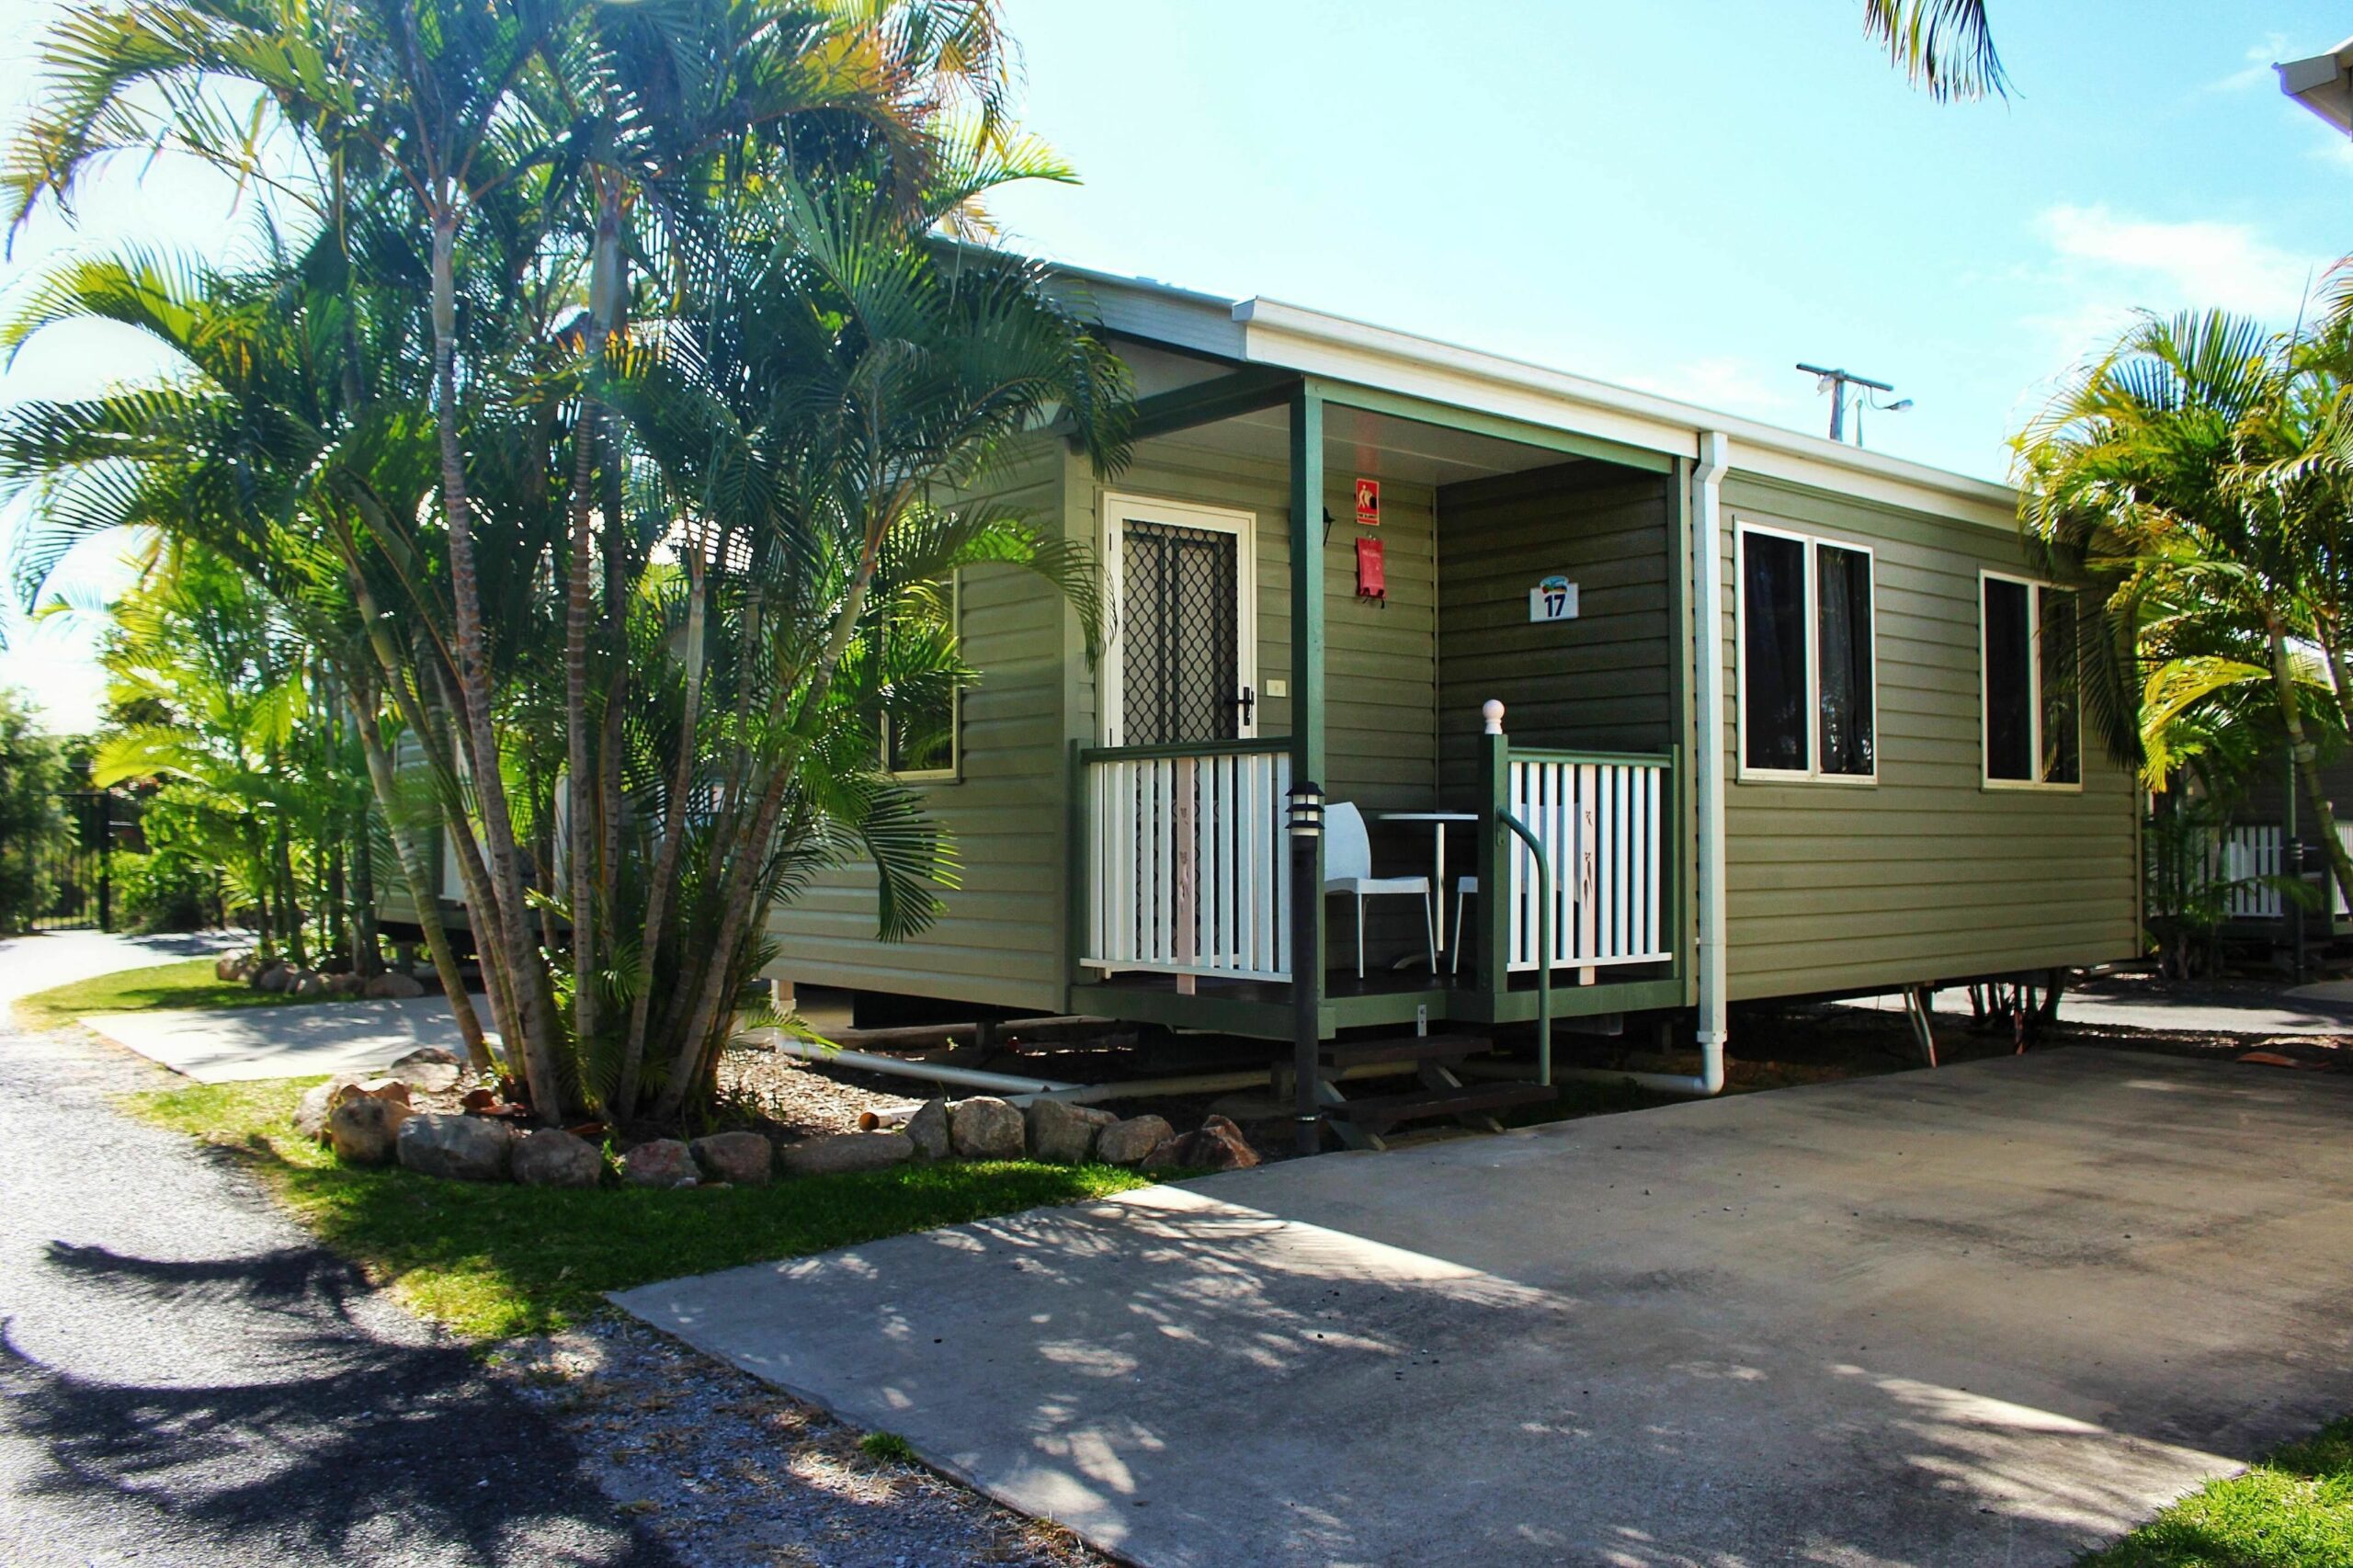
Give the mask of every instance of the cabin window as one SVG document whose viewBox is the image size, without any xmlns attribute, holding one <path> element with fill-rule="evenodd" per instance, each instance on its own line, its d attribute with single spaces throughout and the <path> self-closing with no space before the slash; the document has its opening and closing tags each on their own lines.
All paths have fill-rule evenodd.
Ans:
<svg viewBox="0 0 2353 1568">
<path fill-rule="evenodd" d="M 1740 764 L 1744 777 L 1868 782 L 1876 777 L 1876 730 L 1873 556 L 1869 548 L 1744 525 L 1739 529 L 1738 642 Z"/>
<path fill-rule="evenodd" d="M 2073 593 L 2040 583 L 1987 574 L 1981 578 L 1982 609 L 1984 778 L 1989 785 L 2078 787 L 2081 781 L 2077 606 Z"/>
<path fill-rule="evenodd" d="M 961 575 L 915 597 L 913 607 L 883 622 L 878 728 L 881 766 L 903 779 L 953 778 L 959 774 L 961 687 L 940 664 L 955 665 L 961 619 Z"/>
</svg>

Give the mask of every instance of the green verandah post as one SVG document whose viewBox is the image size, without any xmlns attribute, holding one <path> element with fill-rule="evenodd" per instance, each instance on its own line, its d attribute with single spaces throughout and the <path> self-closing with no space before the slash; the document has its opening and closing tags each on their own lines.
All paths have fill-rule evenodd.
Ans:
<svg viewBox="0 0 2353 1568">
<path fill-rule="evenodd" d="M 1324 763 L 1323 681 L 1324 640 L 1323 540 L 1324 407 L 1319 387 L 1305 381 L 1292 393 L 1290 405 L 1290 499 L 1289 522 L 1290 611 L 1290 702 L 1293 817 L 1290 845 L 1292 883 L 1290 975 L 1293 995 L 1295 1115 L 1299 1153 L 1314 1153 L 1320 1146 L 1319 1064 L 1324 974 L 1323 847 L 1320 796 Z"/>
</svg>

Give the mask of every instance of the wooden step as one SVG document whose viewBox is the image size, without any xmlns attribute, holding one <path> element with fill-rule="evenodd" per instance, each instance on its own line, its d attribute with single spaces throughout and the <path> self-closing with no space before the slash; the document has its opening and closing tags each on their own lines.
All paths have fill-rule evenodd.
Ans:
<svg viewBox="0 0 2353 1568">
<path fill-rule="evenodd" d="M 1404 1121 L 1486 1113 L 1529 1104 L 1549 1103 L 1557 1097 L 1557 1089 L 1534 1084 L 1505 1081 L 1362 1098 L 1324 1107 L 1325 1115 L 1376 1133 Z"/>
<path fill-rule="evenodd" d="M 1321 1056 L 1327 1068 L 1341 1070 L 1369 1064 L 1403 1062 L 1453 1061 L 1491 1050 L 1493 1041 L 1483 1037 L 1463 1034 L 1434 1034 L 1324 1043 Z"/>
</svg>

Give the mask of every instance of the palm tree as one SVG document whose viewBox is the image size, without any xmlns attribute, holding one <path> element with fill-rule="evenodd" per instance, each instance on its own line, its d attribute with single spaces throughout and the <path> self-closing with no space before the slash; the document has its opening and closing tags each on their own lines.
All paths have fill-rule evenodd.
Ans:
<svg viewBox="0 0 2353 1568">
<path fill-rule="evenodd" d="M 2353 720 L 2353 692 L 2343 685 L 2347 636 L 2345 547 L 2352 540 L 2347 469 L 2327 459 L 2325 414 L 2343 401 L 2332 354 L 2222 312 L 2139 320 L 2109 351 L 2078 370 L 2015 440 L 2023 526 L 2058 563 L 2089 580 L 2108 645 L 2135 650 L 2143 682 L 2138 690 L 2109 691 L 2110 746 L 2125 756 L 2179 744 L 2177 726 L 2244 715 L 2243 694 L 2265 691 L 2339 885 L 2353 886 L 2353 860 L 2339 839 L 2319 767 L 2320 742 Z"/>
<path fill-rule="evenodd" d="M 813 187 L 781 173 L 744 215 L 762 243 L 720 249 L 692 292 L 693 310 L 620 362 L 608 393 L 687 519 L 676 542 L 691 582 L 690 611 L 712 603 L 728 624 L 706 643 L 699 623 L 688 629 L 682 722 L 697 767 L 669 779 L 648 910 L 666 908 L 692 802 L 730 856 L 697 868 L 710 892 L 688 927 L 649 919 L 644 960 L 673 952 L 651 1037 L 638 1031 L 653 998 L 642 990 L 623 1056 L 617 1097 L 631 1106 L 649 1037 L 667 1057 L 653 1114 L 670 1118 L 706 1078 L 727 1035 L 722 1008 L 756 966 L 752 913 L 805 862 L 807 831 L 819 817 L 853 820 L 879 870 L 885 935 L 911 933 L 933 910 L 924 881 L 940 869 L 913 801 L 881 775 L 869 714 L 885 679 L 954 676 L 952 639 L 900 637 L 895 668 L 878 655 L 892 620 L 921 623 L 938 583 L 964 564 L 1000 562 L 1055 581 L 1094 624 L 1090 562 L 1083 549 L 972 496 L 1043 420 L 1059 415 L 1106 471 L 1124 460 L 1125 371 L 1047 289 L 1040 269 L 1006 256 L 925 240 L 930 222 L 964 204 L 968 187 L 944 184 L 912 221 L 879 177 Z"/>
<path fill-rule="evenodd" d="M 2007 96 L 2008 82 L 1994 42 L 1984 0 L 1864 0 L 1865 35 L 1886 49 L 1892 62 L 1939 101 Z"/>
</svg>

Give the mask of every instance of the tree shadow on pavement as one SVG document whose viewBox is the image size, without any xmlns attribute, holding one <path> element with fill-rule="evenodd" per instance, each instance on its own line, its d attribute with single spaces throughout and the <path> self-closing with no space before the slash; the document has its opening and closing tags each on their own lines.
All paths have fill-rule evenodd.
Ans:
<svg viewBox="0 0 2353 1568">
<path fill-rule="evenodd" d="M 21 1346 L 16 1324 L 0 1320 L 0 1425 L 47 1456 L 19 1484 L 72 1512 L 78 1502 L 119 1517 L 125 1508 L 149 1507 L 175 1561 L 199 1542 L 219 1545 L 223 1559 L 481 1563 L 560 1562 L 650 1568 L 675 1561 L 668 1552 L 620 1520 L 560 1432 L 487 1378 L 466 1347 L 435 1341 L 382 1313 L 391 1335 L 370 1325 L 369 1288 L 352 1265 L 319 1248 L 292 1248 L 222 1260 L 172 1261 L 125 1256 L 99 1247 L 51 1244 L 46 1262 L 86 1292 L 85 1326 L 103 1321 L 124 1325 L 112 1338 L 148 1341 L 89 1353 L 74 1339 L 49 1365 Z M 180 1339 L 192 1347 L 187 1362 L 157 1375 Z"/>
</svg>

